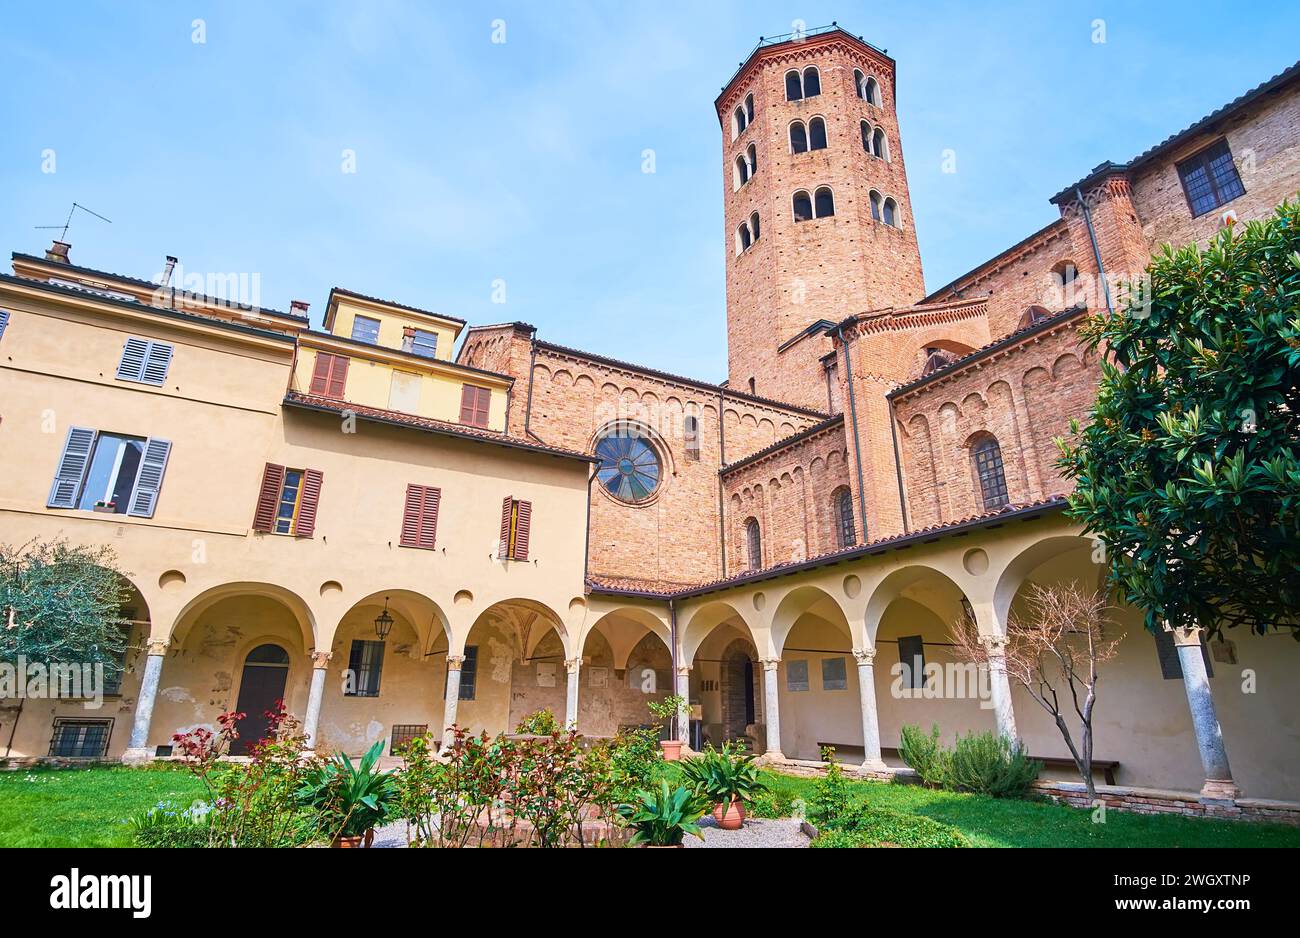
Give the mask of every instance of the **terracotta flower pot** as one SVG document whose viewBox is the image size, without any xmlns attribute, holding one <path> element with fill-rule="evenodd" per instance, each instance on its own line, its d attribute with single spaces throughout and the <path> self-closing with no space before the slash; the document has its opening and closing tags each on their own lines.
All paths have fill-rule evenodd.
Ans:
<svg viewBox="0 0 1300 938">
<path fill-rule="evenodd" d="M 331 844 L 331 848 L 348 849 L 368 848 L 372 847 L 374 836 L 374 831 L 372 828 L 363 835 L 342 837 L 336 838 Z"/>
<path fill-rule="evenodd" d="M 683 742 L 678 740 L 663 740 L 659 742 L 665 761 L 680 761 Z"/>
<path fill-rule="evenodd" d="M 734 799 L 728 804 L 718 803 L 713 810 L 712 815 L 719 828 L 723 830 L 732 831 L 741 829 L 746 815 L 743 802 L 738 799 Z"/>
</svg>

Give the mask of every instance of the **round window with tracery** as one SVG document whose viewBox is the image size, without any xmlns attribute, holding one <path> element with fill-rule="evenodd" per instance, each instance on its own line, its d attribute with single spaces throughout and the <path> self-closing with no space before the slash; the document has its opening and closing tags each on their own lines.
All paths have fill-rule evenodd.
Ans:
<svg viewBox="0 0 1300 938">
<path fill-rule="evenodd" d="M 662 476 L 662 466 L 657 452 L 644 435 L 631 428 L 620 427 L 606 433 L 596 442 L 595 452 L 600 461 L 596 477 L 610 495 L 623 502 L 633 504 L 650 498 L 658 489 Z"/>
</svg>

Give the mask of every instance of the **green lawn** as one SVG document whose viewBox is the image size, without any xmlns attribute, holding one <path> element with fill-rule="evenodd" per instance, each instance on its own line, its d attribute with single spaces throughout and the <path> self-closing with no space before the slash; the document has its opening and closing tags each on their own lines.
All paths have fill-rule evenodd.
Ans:
<svg viewBox="0 0 1300 938">
<path fill-rule="evenodd" d="M 83 769 L 44 769 L 0 773 L 0 847 L 118 847 L 131 845 L 130 832 L 124 820 L 161 802 L 170 801 L 186 808 L 203 794 L 201 785 L 187 771 L 169 767 L 139 769 L 119 767 L 95 767 Z"/>
<path fill-rule="evenodd" d="M 959 829 L 975 846 L 1031 846 L 1300 847 L 1300 829 L 1283 826 L 1108 812 L 1106 824 L 1092 824 L 1090 812 L 1036 801 L 1007 800 L 930 790 L 921 786 L 852 781 L 855 794 L 878 806 L 928 817 Z M 44 769 L 0 774 L 0 847 L 130 846 L 130 834 L 124 820 L 162 801 L 187 806 L 203 794 L 198 782 L 182 769 L 158 766 L 145 769 L 99 767 L 77 770 Z M 814 780 L 764 772 L 768 785 L 792 798 L 812 799 Z"/>
<path fill-rule="evenodd" d="M 1299 847 L 1300 828 L 1285 826 L 1167 816 L 1157 816 L 1108 811 L 1105 823 L 1092 823 L 1092 812 L 1035 800 L 996 799 L 985 796 L 937 791 L 914 785 L 859 781 L 851 783 L 854 793 L 876 806 L 927 817 L 958 829 L 977 847 Z M 808 801 L 813 797 L 815 779 L 763 773 L 772 789 Z"/>
</svg>

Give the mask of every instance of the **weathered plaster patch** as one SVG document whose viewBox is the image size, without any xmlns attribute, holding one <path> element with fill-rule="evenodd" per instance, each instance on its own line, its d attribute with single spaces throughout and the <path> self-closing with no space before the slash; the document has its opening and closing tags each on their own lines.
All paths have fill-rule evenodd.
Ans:
<svg viewBox="0 0 1300 938">
<path fill-rule="evenodd" d="M 186 687 L 174 686 L 162 689 L 158 695 L 171 702 L 178 703 L 194 702 L 195 699 Z"/>
</svg>

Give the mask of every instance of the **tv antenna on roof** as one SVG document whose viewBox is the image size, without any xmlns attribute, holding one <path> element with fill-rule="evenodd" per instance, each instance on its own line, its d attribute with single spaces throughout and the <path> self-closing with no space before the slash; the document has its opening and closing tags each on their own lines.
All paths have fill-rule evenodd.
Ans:
<svg viewBox="0 0 1300 938">
<path fill-rule="evenodd" d="M 74 201 L 70 210 L 68 216 L 63 225 L 33 226 L 39 230 L 46 230 L 61 229 L 60 241 L 66 241 L 68 228 L 69 228 L 75 211 L 79 209 L 110 224 L 113 223 L 109 219 Z"/>
</svg>

